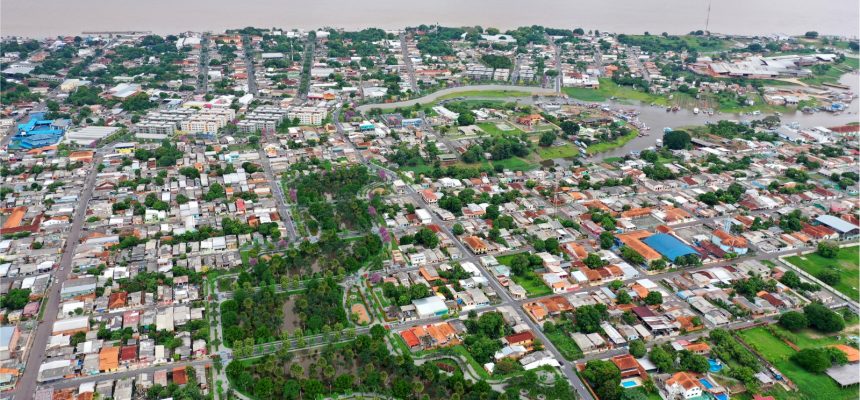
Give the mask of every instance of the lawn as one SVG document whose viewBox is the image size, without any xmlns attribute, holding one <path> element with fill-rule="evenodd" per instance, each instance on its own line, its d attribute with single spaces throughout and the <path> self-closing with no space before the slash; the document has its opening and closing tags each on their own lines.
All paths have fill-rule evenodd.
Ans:
<svg viewBox="0 0 860 400">
<path fill-rule="evenodd" d="M 571 361 L 581 358 L 583 354 L 581 350 L 570 336 L 560 330 L 556 330 L 555 332 L 549 333 L 544 332 L 547 337 L 559 351 L 566 360 Z"/>
<path fill-rule="evenodd" d="M 588 146 L 586 150 L 587 154 L 591 155 L 594 154 L 608 151 L 618 147 L 622 146 L 636 138 L 638 134 L 638 130 L 632 130 L 629 134 L 620 137 L 610 142 L 602 142 Z"/>
<path fill-rule="evenodd" d="M 521 286 L 526 290 L 528 297 L 535 297 L 547 295 L 552 293 L 552 291 L 549 287 L 545 285 L 538 275 L 533 272 L 531 272 L 525 275 L 516 275 L 512 274 L 510 277 L 513 281 Z"/>
<path fill-rule="evenodd" d="M 532 163 L 522 158 L 516 157 L 506 159 L 502 160 L 494 160 L 490 162 L 494 165 L 502 165 L 503 167 L 512 171 L 526 171 L 534 169 L 536 166 Z"/>
<path fill-rule="evenodd" d="M 653 103 L 665 106 L 669 104 L 669 100 L 666 96 L 651 94 L 634 88 L 629 86 L 620 86 L 608 78 L 599 78 L 600 87 L 598 89 L 578 88 L 568 87 L 562 88 L 563 92 L 569 96 L 580 100 L 592 102 L 602 102 L 612 98 L 623 100 L 631 100 L 638 101 L 649 104 Z"/>
<path fill-rule="evenodd" d="M 835 267 L 840 273 L 841 279 L 833 288 L 857 301 L 860 300 L 860 292 L 857 285 L 860 280 L 860 274 L 858 254 L 859 246 L 841 248 L 836 259 L 830 259 L 822 257 L 815 253 L 812 253 L 801 256 L 793 256 L 785 258 L 785 260 L 811 274 L 815 277 L 826 268 Z"/>
<path fill-rule="evenodd" d="M 826 83 L 834 84 L 838 82 L 841 77 L 851 69 L 857 69 L 860 62 L 859 58 L 846 57 L 845 61 L 838 64 L 834 64 L 823 74 L 813 76 L 809 78 L 800 79 L 805 83 L 813 85 L 819 85 Z"/>
<path fill-rule="evenodd" d="M 808 372 L 788 359 L 796 352 L 782 341 L 771 334 L 766 327 L 759 327 L 738 332 L 744 341 L 771 363 L 798 386 L 798 392 L 772 391 L 775 397 L 781 399 L 822 399 L 837 400 L 857 399 L 857 388 L 842 389 L 829 377 L 825 374 L 815 374 Z M 823 339 L 816 341 L 812 339 L 804 340 L 797 339 L 801 343 L 795 342 L 800 348 L 817 347 L 828 343 L 831 339 Z"/>
<path fill-rule="evenodd" d="M 488 134 L 496 136 L 499 135 L 515 135 L 519 136 L 523 131 L 505 122 L 485 122 L 477 124 L 479 128 Z M 510 128 L 509 130 L 500 129 L 497 125 L 504 125 Z"/>
<path fill-rule="evenodd" d="M 547 160 L 551 159 L 562 158 L 574 157 L 579 154 L 579 150 L 575 144 L 567 143 L 561 146 L 555 146 L 544 148 L 545 147 L 538 148 L 537 152 L 543 160 Z"/>
<path fill-rule="evenodd" d="M 512 274 L 510 277 L 513 281 L 521 286 L 526 290 L 528 297 L 534 297 L 546 295 L 552 293 L 552 291 L 549 287 L 545 285 L 538 275 L 533 272 L 531 272 L 525 275 L 516 275 Z M 501 256 L 496 258 L 499 263 L 508 266 L 510 266 L 513 259 L 516 254 L 510 254 L 512 255 Z"/>
<path fill-rule="evenodd" d="M 438 100 L 453 99 L 451 98 L 470 97 L 495 98 L 520 97 L 528 97 L 533 95 L 529 92 L 518 90 L 472 90 L 474 91 L 469 91 L 447 94 L 439 97 Z"/>
</svg>

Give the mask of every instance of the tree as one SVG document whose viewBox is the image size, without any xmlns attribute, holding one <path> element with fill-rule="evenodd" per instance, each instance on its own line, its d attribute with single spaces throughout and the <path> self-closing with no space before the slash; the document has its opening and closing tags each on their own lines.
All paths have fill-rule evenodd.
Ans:
<svg viewBox="0 0 860 400">
<path fill-rule="evenodd" d="M 457 223 L 453 225 L 452 229 L 452 233 L 455 235 L 461 235 L 466 232 L 462 224 L 458 223 Z"/>
<path fill-rule="evenodd" d="M 811 303 L 804 307 L 804 313 L 809 324 L 813 328 L 824 333 L 833 333 L 841 331 L 845 328 L 845 322 L 842 316 L 826 307 L 820 303 Z"/>
<path fill-rule="evenodd" d="M 29 298 L 31 291 L 30 289 L 12 289 L 0 300 L 0 305 L 1 303 L 4 308 L 8 308 L 10 310 L 19 310 L 24 308 L 29 301 Z"/>
<path fill-rule="evenodd" d="M 661 372 L 666 373 L 672 371 L 673 363 L 673 359 L 671 355 L 662 348 L 658 346 L 654 346 L 651 350 L 649 354 L 649 359 Z"/>
<path fill-rule="evenodd" d="M 594 253 L 589 253 L 583 261 L 589 268 L 596 269 L 603 266 L 607 263 L 602 260 L 600 256 Z"/>
<path fill-rule="evenodd" d="M 663 142 L 664 146 L 670 149 L 674 150 L 678 150 L 685 149 L 689 146 L 691 142 L 691 138 L 689 134 L 685 131 L 681 130 L 674 130 L 664 133 Z"/>
<path fill-rule="evenodd" d="M 587 361 L 586 368 L 582 370 L 582 375 L 590 384 L 599 398 L 605 400 L 619 400 L 621 395 L 620 386 L 621 373 L 617 366 L 611 362 L 600 360 Z"/>
<path fill-rule="evenodd" d="M 226 198 L 226 192 L 222 185 L 216 182 L 211 184 L 207 192 L 203 198 L 207 201 L 213 201 L 220 198 Z"/>
<path fill-rule="evenodd" d="M 663 300 L 662 298 L 662 294 L 658 291 L 650 291 L 646 297 L 645 296 L 644 302 L 648 305 L 657 305 L 662 304 Z"/>
<path fill-rule="evenodd" d="M 617 293 L 616 298 L 616 303 L 619 304 L 629 304 L 632 302 L 632 298 L 626 290 L 622 290 Z"/>
<path fill-rule="evenodd" d="M 376 324 L 374 324 L 370 329 L 370 333 L 372 338 L 375 340 L 381 340 L 385 335 L 385 329 L 382 325 Z"/>
<path fill-rule="evenodd" d="M 817 254 L 823 257 L 828 258 L 836 258 L 838 254 L 839 250 L 839 246 L 835 243 L 830 241 L 820 241 L 817 246 Z"/>
<path fill-rule="evenodd" d="M 639 340 L 630 341 L 628 349 L 630 354 L 631 355 L 636 358 L 640 358 L 645 356 L 647 351 L 646 347 L 643 341 Z"/>
<path fill-rule="evenodd" d="M 840 273 L 836 269 L 832 268 L 828 268 L 819 272 L 816 277 L 824 283 L 832 287 L 836 285 L 840 282 Z"/>
<path fill-rule="evenodd" d="M 539 145 L 543 147 L 548 147 L 552 145 L 555 141 L 556 140 L 556 136 L 555 132 L 551 131 L 545 131 L 545 132 L 541 134 L 539 141 Z"/>
<path fill-rule="evenodd" d="M 679 358 L 679 362 L 681 369 L 694 372 L 701 374 L 706 372 L 709 368 L 709 363 L 706 357 L 693 353 L 687 350 L 681 350 Z"/>
<path fill-rule="evenodd" d="M 820 34 L 816 31 L 807 31 L 804 35 L 805 38 L 810 39 L 814 39 L 818 37 L 819 35 Z"/>
<path fill-rule="evenodd" d="M 614 245 L 614 241 L 615 237 L 612 233 L 608 231 L 605 231 L 600 234 L 600 247 L 603 249 L 609 249 Z"/>
<path fill-rule="evenodd" d="M 830 355 L 826 350 L 817 348 L 807 348 L 799 351 L 791 356 L 791 360 L 806 370 L 813 373 L 822 373 L 833 365 Z"/>
<path fill-rule="evenodd" d="M 460 113 L 457 119 L 457 122 L 459 126 L 465 126 L 474 124 L 476 121 L 475 116 L 469 111 L 465 112 Z"/>
<path fill-rule="evenodd" d="M 564 120 L 559 125 L 563 132 L 567 135 L 574 135 L 580 131 L 580 126 L 575 122 L 568 120 Z"/>
<path fill-rule="evenodd" d="M 790 331 L 795 332 L 799 331 L 806 328 L 808 326 L 808 322 L 806 317 L 803 313 L 795 311 L 790 311 L 781 315 L 779 319 L 779 324 L 784 328 Z"/>
<path fill-rule="evenodd" d="M 656 270 L 662 270 L 666 268 L 667 264 L 666 260 L 662 259 L 658 259 L 651 262 L 650 267 L 651 269 Z"/>
</svg>

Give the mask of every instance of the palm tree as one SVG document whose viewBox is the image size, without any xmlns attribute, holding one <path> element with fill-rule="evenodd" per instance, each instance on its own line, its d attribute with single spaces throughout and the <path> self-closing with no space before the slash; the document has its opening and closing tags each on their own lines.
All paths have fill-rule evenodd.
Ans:
<svg viewBox="0 0 860 400">
<path fill-rule="evenodd" d="M 423 392 L 425 388 L 423 383 L 419 380 L 415 380 L 413 383 L 413 393 L 415 394 L 416 398 Z"/>
<path fill-rule="evenodd" d="M 301 379 L 304 373 L 304 369 L 301 364 L 297 363 L 293 363 L 290 367 L 290 372 L 291 376 L 295 379 Z"/>
</svg>

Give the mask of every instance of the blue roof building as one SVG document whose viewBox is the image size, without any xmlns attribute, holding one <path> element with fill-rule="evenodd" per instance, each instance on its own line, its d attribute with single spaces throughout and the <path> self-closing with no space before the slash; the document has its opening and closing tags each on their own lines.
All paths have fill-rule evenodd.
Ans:
<svg viewBox="0 0 860 400">
<path fill-rule="evenodd" d="M 44 119 L 45 113 L 34 113 L 26 123 L 18 124 L 18 132 L 13 138 L 13 146 L 18 148 L 31 149 L 53 145 L 59 142 L 65 133 L 65 129 L 68 124 L 68 120 L 50 120 Z"/>
<path fill-rule="evenodd" d="M 658 233 L 641 240 L 643 242 L 663 256 L 674 262 L 677 257 L 691 254 L 698 255 L 700 254 L 694 249 L 673 236 L 665 233 Z"/>
</svg>

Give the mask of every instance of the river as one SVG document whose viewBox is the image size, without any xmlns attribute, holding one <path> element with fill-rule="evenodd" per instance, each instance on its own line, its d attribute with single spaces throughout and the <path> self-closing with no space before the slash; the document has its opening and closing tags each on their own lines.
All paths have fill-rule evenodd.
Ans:
<svg viewBox="0 0 860 400">
<path fill-rule="evenodd" d="M 593 156 L 592 159 L 601 159 L 611 157 L 622 157 L 632 151 L 640 151 L 655 145 L 657 139 L 662 138 L 662 131 L 664 127 L 676 128 L 685 126 L 700 125 L 721 120 L 736 120 L 740 121 L 764 118 L 767 114 L 755 115 L 721 114 L 708 115 L 700 114 L 696 115 L 691 110 L 683 109 L 676 112 L 666 112 L 665 108 L 652 106 L 644 104 L 617 104 L 609 102 L 609 106 L 613 108 L 621 108 L 627 110 L 635 110 L 639 112 L 638 120 L 651 128 L 650 135 L 639 137 L 616 149 Z M 797 122 L 801 127 L 808 128 L 821 126 L 828 127 L 843 125 L 853 122 L 860 122 L 860 102 L 856 99 L 848 105 L 847 111 L 836 114 L 821 112 L 806 114 L 800 112 L 786 113 L 780 116 L 781 122 L 786 123 Z M 856 94 L 860 93 L 860 78 L 856 72 L 842 76 L 840 83 L 851 87 L 850 92 Z"/>
<path fill-rule="evenodd" d="M 710 4 L 709 30 L 713 32 L 742 35 L 799 34 L 812 30 L 825 34 L 857 37 L 860 29 L 860 6 L 856 0 L 716 0 L 606 0 L 602 1 L 514 0 L 367 0 L 319 0 L 313 1 L 279 0 L 3 0 L 0 4 L 0 34 L 39 37 L 79 34 L 83 31 L 130 30 L 146 30 L 161 34 L 189 31 L 216 31 L 247 26 L 313 29 L 327 26 L 354 29 L 377 27 L 392 29 L 435 23 L 450 26 L 492 26 L 503 29 L 536 24 L 550 27 L 596 29 L 620 33 L 666 32 L 678 34 L 705 29 Z"/>
</svg>

